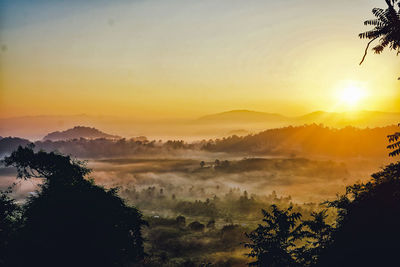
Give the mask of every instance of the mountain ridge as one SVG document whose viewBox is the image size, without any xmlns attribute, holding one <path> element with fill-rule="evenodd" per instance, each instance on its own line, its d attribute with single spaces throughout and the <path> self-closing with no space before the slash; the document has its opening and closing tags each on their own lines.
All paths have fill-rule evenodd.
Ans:
<svg viewBox="0 0 400 267">
<path fill-rule="evenodd" d="M 43 137 L 43 140 L 49 140 L 53 141 L 64 140 L 77 139 L 81 138 L 90 139 L 104 138 L 109 139 L 117 139 L 121 138 L 120 136 L 107 134 L 93 127 L 79 126 L 75 126 L 75 127 L 68 129 L 64 131 L 58 131 L 52 132 Z"/>
<path fill-rule="evenodd" d="M 286 120 L 289 118 L 285 116 L 278 113 L 271 113 L 248 110 L 243 109 L 239 110 L 233 110 L 212 114 L 203 116 L 197 119 L 196 122 L 208 122 L 222 119 L 229 120 L 233 120 L 237 121 L 239 116 L 239 120 L 243 120 L 246 119 L 245 123 L 246 121 L 247 123 L 250 118 L 250 122 L 261 122 L 267 120 Z"/>
<path fill-rule="evenodd" d="M 158 120 L 158 121 L 137 120 L 133 117 L 98 116 L 84 115 L 64 116 L 48 115 L 7 118 L 9 119 L 0 118 L 0 135 L 4 137 L 9 136 L 18 136 L 32 140 L 42 140 L 45 135 L 63 129 L 73 128 L 78 125 L 93 126 L 107 133 L 111 132 L 123 137 L 146 136 L 151 139 L 179 138 L 190 140 L 205 138 L 223 137 L 239 131 L 242 136 L 245 132 L 254 133 L 268 129 L 309 124 L 322 124 L 329 127 L 340 128 L 351 126 L 360 128 L 373 127 L 381 127 L 389 125 L 397 125 L 400 121 L 400 113 L 394 112 L 375 111 L 329 112 L 319 110 L 301 115 L 293 116 L 241 109 L 209 114 L 198 118 Z M 82 136 L 75 136 L 76 139 Z"/>
<path fill-rule="evenodd" d="M 247 110 L 231 110 L 225 112 L 210 114 L 199 118 L 194 122 L 211 124 L 214 123 L 256 123 L 274 123 L 278 122 L 282 124 L 292 124 L 297 125 L 314 123 L 318 124 L 322 123 L 328 126 L 337 127 L 342 127 L 351 125 L 361 127 L 367 127 L 369 124 L 371 127 L 379 125 L 382 126 L 392 124 L 397 124 L 400 120 L 400 113 L 396 112 L 368 111 L 369 110 L 356 111 L 334 112 L 329 112 L 320 110 L 308 113 L 298 116 L 287 116 L 276 113 L 271 113 Z"/>
</svg>

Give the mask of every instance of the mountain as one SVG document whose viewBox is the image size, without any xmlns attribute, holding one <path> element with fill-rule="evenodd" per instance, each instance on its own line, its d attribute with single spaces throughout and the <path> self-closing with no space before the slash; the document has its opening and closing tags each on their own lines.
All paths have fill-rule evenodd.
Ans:
<svg viewBox="0 0 400 267">
<path fill-rule="evenodd" d="M 323 124 L 327 126 L 340 128 L 348 126 L 365 127 L 374 127 L 398 124 L 400 121 L 400 113 L 396 113 L 373 111 L 336 112 L 330 112 L 318 111 L 295 117 L 284 116 L 276 113 L 268 113 L 245 110 L 233 110 L 231 111 L 208 115 L 200 118 L 194 122 L 198 124 L 214 124 L 220 127 L 233 124 L 245 124 L 249 125 L 253 124 L 262 125 L 268 128 L 282 127 L 290 125 L 319 124 Z"/>
<path fill-rule="evenodd" d="M 274 113 L 269 113 L 259 112 L 247 110 L 233 110 L 230 111 L 204 116 L 196 120 L 197 123 L 217 123 L 221 122 L 226 123 L 254 123 L 275 122 L 280 122 L 287 121 L 290 119 L 280 114 Z"/>
<path fill-rule="evenodd" d="M 25 146 L 31 143 L 29 140 L 16 137 L 5 137 L 0 139 L 0 157 L 11 153 L 15 150 L 20 146 L 24 147 Z"/>
<path fill-rule="evenodd" d="M 91 117 L 87 115 L 83 114 L 77 115 L 49 115 L 27 116 L 3 118 L 0 118 L 0 135 L 5 136 L 17 136 L 32 140 L 37 140 L 42 139 L 43 136 L 50 132 L 56 131 L 60 129 L 66 129 L 71 128 L 77 125 L 95 125 L 104 128 L 104 124 L 100 123 L 97 117 Z"/>
<path fill-rule="evenodd" d="M 60 132 L 58 131 L 47 134 L 43 139 L 44 140 L 49 140 L 54 141 L 61 140 L 80 139 L 78 138 L 93 139 L 101 138 L 112 139 L 117 139 L 121 138 L 119 136 L 107 134 L 95 128 L 80 126 L 74 126 L 76 127 Z"/>
<path fill-rule="evenodd" d="M 388 156 L 389 151 L 387 147 L 388 142 L 387 135 L 398 131 L 398 127 L 394 125 L 383 127 L 365 128 L 361 129 L 357 127 L 346 127 L 338 129 L 315 124 L 299 126 L 291 126 L 266 130 L 262 132 L 245 136 L 232 136 L 210 141 L 204 144 L 203 149 L 213 152 L 234 153 L 242 153 L 256 155 L 284 155 L 293 157 L 297 155 L 310 156 L 359 157 L 369 157 L 386 158 L 390 160 Z"/>
<path fill-rule="evenodd" d="M 336 112 L 329 112 L 317 111 L 295 118 L 295 121 L 301 124 L 308 123 L 306 124 L 314 123 L 319 124 L 321 123 L 328 126 L 335 127 L 355 126 L 362 127 L 373 127 L 390 125 L 394 124 L 398 124 L 400 121 L 400 113 L 383 112 L 375 111 L 365 111 L 343 112 L 338 113 Z"/>
<path fill-rule="evenodd" d="M 248 110 L 233 110 L 209 115 L 198 118 L 180 119 L 151 119 L 132 117 L 102 116 L 93 116 L 84 114 L 67 116 L 34 116 L 7 118 L 0 118 L 0 137 L 16 136 L 34 141 L 42 139 L 46 134 L 64 129 L 70 129 L 77 125 L 89 125 L 108 133 L 114 133 L 123 137 L 146 136 L 149 140 L 170 139 L 181 139 L 193 141 L 202 139 L 221 138 L 231 135 L 243 135 L 260 132 L 268 129 L 285 127 L 290 125 L 295 126 L 314 123 L 336 128 L 342 128 L 349 125 L 362 128 L 369 127 L 381 127 L 389 125 L 397 125 L 400 121 L 400 113 L 395 113 L 372 111 L 348 112 L 330 112 L 318 111 L 299 116 L 286 116 L 274 113 L 267 113 Z M 75 136 L 61 138 L 79 138 L 83 136 L 79 134 Z M 94 138 L 98 136 L 88 138 Z"/>
</svg>

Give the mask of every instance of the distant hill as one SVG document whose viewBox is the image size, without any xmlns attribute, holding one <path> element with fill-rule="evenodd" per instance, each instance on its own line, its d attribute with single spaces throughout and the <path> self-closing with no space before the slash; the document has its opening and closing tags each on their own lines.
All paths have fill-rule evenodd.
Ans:
<svg viewBox="0 0 400 267">
<path fill-rule="evenodd" d="M 62 140 L 67 140 L 83 138 L 88 139 L 106 138 L 107 139 L 117 139 L 121 138 L 119 136 L 107 134 L 95 128 L 80 126 L 76 126 L 76 127 L 60 132 L 58 131 L 47 134 L 43 139 L 44 140 L 49 140 L 53 141 Z"/>
<path fill-rule="evenodd" d="M 343 127 L 351 125 L 354 126 L 367 127 L 386 126 L 384 125 L 398 124 L 400 121 L 400 113 L 396 113 L 373 111 L 342 112 L 341 113 L 317 111 L 317 112 L 310 113 L 303 116 L 297 117 L 295 119 L 296 122 L 304 124 L 305 123 L 313 123 L 322 124 L 333 127 Z"/>
<path fill-rule="evenodd" d="M 267 113 L 248 110 L 233 110 L 225 112 L 207 115 L 199 118 L 175 119 L 144 119 L 133 117 L 93 116 L 89 115 L 53 116 L 39 116 L 4 118 L 0 118 L 0 135 L 4 137 L 9 136 L 16 136 L 34 141 L 43 139 L 43 136 L 53 132 L 72 128 L 78 125 L 91 126 L 100 129 L 106 133 L 115 133 L 123 137 L 146 136 L 150 139 L 181 139 L 188 140 L 220 138 L 231 135 L 242 135 L 259 132 L 269 129 L 310 124 L 323 124 L 330 127 L 341 128 L 349 125 L 362 128 L 383 127 L 389 125 L 397 125 L 400 121 L 400 113 L 379 112 L 375 111 L 345 112 L 330 112 L 318 111 L 299 116 L 287 116 L 274 113 Z M 79 135 L 60 138 L 78 138 L 83 136 Z M 88 136 L 85 138 L 94 138 Z"/>
<path fill-rule="evenodd" d="M 246 124 L 263 124 L 272 128 L 291 125 L 318 124 L 323 124 L 327 126 L 339 128 L 348 126 L 363 127 L 379 127 L 389 125 L 398 124 L 400 121 L 400 113 L 396 113 L 372 111 L 342 112 L 330 112 L 318 111 L 306 114 L 302 116 L 292 117 L 285 116 L 275 113 L 268 113 L 245 110 L 233 110 L 231 111 L 208 115 L 195 120 L 195 123 L 200 124 L 215 124 L 220 127 L 224 125 L 235 124 L 235 125 Z"/>
<path fill-rule="evenodd" d="M 377 157 L 388 158 L 389 151 L 386 147 L 388 143 L 387 135 L 399 131 L 398 127 L 393 125 L 384 127 L 368 128 L 363 129 L 349 126 L 339 129 L 314 124 L 302 126 L 292 126 L 281 128 L 271 129 L 255 134 L 240 137 L 235 135 L 225 138 L 210 141 L 203 146 L 203 149 L 214 152 L 237 153 L 243 153 L 267 155 L 273 154 L 280 155 L 295 155 L 332 156 L 369 157 Z"/>
<path fill-rule="evenodd" d="M 0 156 L 6 155 L 11 153 L 15 150 L 20 146 L 24 147 L 25 146 L 31 143 L 29 140 L 16 137 L 5 137 L 0 139 Z"/>
<path fill-rule="evenodd" d="M 394 125 L 384 127 L 366 128 L 346 127 L 339 129 L 315 124 L 309 125 L 293 126 L 272 129 L 243 136 L 233 135 L 229 137 L 206 140 L 200 142 L 186 143 L 182 141 L 170 141 L 165 142 L 147 141 L 144 137 L 140 137 L 141 141 L 135 138 L 118 140 L 107 138 L 98 139 L 70 138 L 66 141 L 62 140 L 58 141 L 47 140 L 34 142 L 36 150 L 56 151 L 82 158 L 95 158 L 124 157 L 138 155 L 170 155 L 176 152 L 181 153 L 183 149 L 196 150 L 203 150 L 211 152 L 219 152 L 250 156 L 259 155 L 276 155 L 293 157 L 297 156 L 336 157 L 364 157 L 384 159 L 388 159 L 387 135 L 399 131 L 399 127 Z M 18 138 L 7 137 L 0 140 L 0 156 L 7 155 L 20 146 L 24 146 L 30 143 L 29 140 Z"/>
<path fill-rule="evenodd" d="M 235 130 L 229 131 L 227 135 L 230 136 L 235 135 L 240 136 L 249 135 L 250 133 L 250 132 L 244 129 L 237 129 L 239 130 Z"/>
<path fill-rule="evenodd" d="M 219 122 L 228 123 L 250 123 L 271 122 L 278 122 L 289 121 L 289 118 L 279 114 L 275 113 L 269 113 L 259 112 L 247 110 L 233 110 L 230 111 L 204 116 L 196 120 L 197 123 L 221 123 Z"/>
</svg>

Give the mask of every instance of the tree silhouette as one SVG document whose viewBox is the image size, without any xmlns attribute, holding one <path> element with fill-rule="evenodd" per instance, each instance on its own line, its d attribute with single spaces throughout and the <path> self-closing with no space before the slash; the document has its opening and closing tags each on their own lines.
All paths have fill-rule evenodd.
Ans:
<svg viewBox="0 0 400 267">
<path fill-rule="evenodd" d="M 179 228 L 180 227 L 182 228 L 186 226 L 186 218 L 184 216 L 180 215 L 176 217 L 176 222 Z"/>
<path fill-rule="evenodd" d="M 0 192 L 0 266 L 6 266 L 6 263 L 12 260 L 8 257 L 10 254 L 10 248 L 12 244 L 10 244 L 14 239 L 16 233 L 19 227 L 20 220 L 21 216 L 21 210 L 14 200 L 9 195 L 12 191 L 12 186 L 5 191 Z"/>
<path fill-rule="evenodd" d="M 319 256 L 327 247 L 331 241 L 331 235 L 334 228 L 330 225 L 326 223 L 327 216 L 327 209 L 319 212 L 312 212 L 311 215 L 312 219 L 310 220 L 303 221 L 302 226 L 308 230 L 304 230 L 304 236 L 307 240 L 305 245 L 296 249 L 295 251 L 298 262 L 303 266 L 312 266 L 316 264 Z"/>
<path fill-rule="evenodd" d="M 200 167 L 203 168 L 205 166 L 205 162 L 203 161 L 200 162 Z"/>
<path fill-rule="evenodd" d="M 367 55 L 370 44 L 379 38 L 379 44 L 372 48 L 376 54 L 382 53 L 387 46 L 392 50 L 397 51 L 397 55 L 400 54 L 400 0 L 384 0 L 388 6 L 388 9 L 374 8 L 372 12 L 376 18 L 364 22 L 364 24 L 374 26 L 372 30 L 358 34 L 361 39 L 368 39 L 370 40 L 367 45 L 362 59 L 360 65 L 363 63 Z M 400 154 L 400 141 L 397 140 L 400 136 L 400 132 L 393 133 L 395 134 L 388 135 L 389 141 L 388 149 L 394 150 L 388 154 L 391 156 L 396 156 Z"/>
<path fill-rule="evenodd" d="M 216 159 L 215 162 L 215 166 L 218 167 L 220 166 L 220 160 Z"/>
<path fill-rule="evenodd" d="M 375 27 L 373 29 L 359 34 L 360 39 L 367 39 L 371 40 L 367 44 L 364 55 L 360 63 L 360 65 L 363 63 L 367 55 L 369 47 L 375 40 L 379 39 L 379 43 L 371 49 L 377 54 L 381 54 L 383 50 L 388 47 L 392 50 L 396 50 L 398 55 L 400 52 L 400 4 L 398 0 L 385 0 L 386 4 L 388 5 L 388 9 L 375 8 L 371 11 L 376 18 L 364 22 L 365 25 L 370 25 Z"/>
<path fill-rule="evenodd" d="M 143 246 L 143 239 L 141 235 L 141 227 L 146 224 L 142 219 L 142 215 L 136 208 L 127 206 L 117 194 L 117 188 L 106 189 L 95 184 L 93 180 L 84 179 L 90 172 L 82 162 L 72 160 L 70 157 L 41 151 L 35 153 L 32 146 L 24 148 L 20 147 L 8 157 L 4 158 L 4 165 L 17 168 L 17 177 L 22 179 L 43 178 L 43 182 L 36 194 L 29 197 L 24 207 L 22 223 L 15 245 L 12 249 L 15 253 L 13 261 L 8 263 L 8 266 L 125 266 L 139 261 L 144 257 Z M 19 256 L 20 252 L 24 257 Z"/>
<path fill-rule="evenodd" d="M 197 221 L 195 221 L 193 222 L 188 225 L 191 230 L 194 231 L 204 231 L 204 227 L 205 228 L 204 224 L 201 223 Z"/>
<path fill-rule="evenodd" d="M 212 219 L 208 221 L 206 227 L 209 228 L 214 229 L 215 227 L 215 219 Z"/>
<path fill-rule="evenodd" d="M 301 219 L 301 214 L 297 212 L 292 212 L 292 206 L 285 210 L 281 210 L 275 205 L 271 205 L 272 213 L 262 210 L 264 218 L 263 221 L 266 225 L 259 224 L 259 226 L 252 232 L 246 235 L 251 241 L 244 246 L 251 249 L 251 251 L 248 255 L 248 257 L 256 258 L 256 261 L 250 263 L 249 266 L 298 266 L 294 258 L 295 252 L 295 242 L 303 237 L 302 225 L 297 223 Z"/>
<path fill-rule="evenodd" d="M 392 150 L 389 154 L 389 156 L 393 157 L 399 155 L 400 153 L 400 143 L 399 139 L 400 135 L 400 132 L 396 132 L 396 133 L 389 135 L 388 136 L 389 144 L 387 147 L 387 148 Z"/>
<path fill-rule="evenodd" d="M 321 266 L 393 266 L 398 260 L 398 246 L 400 238 L 400 163 L 388 165 L 381 171 L 372 175 L 372 179 L 366 183 L 358 183 L 352 186 L 347 187 L 346 194 L 329 203 L 330 206 L 338 209 L 337 227 L 332 234 L 332 241 L 326 250 L 322 252 L 318 265 Z"/>
</svg>

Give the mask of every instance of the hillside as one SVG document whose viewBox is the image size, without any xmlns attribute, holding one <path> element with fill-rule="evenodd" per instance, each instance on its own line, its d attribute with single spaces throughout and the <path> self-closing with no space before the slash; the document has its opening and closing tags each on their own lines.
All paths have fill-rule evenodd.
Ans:
<svg viewBox="0 0 400 267">
<path fill-rule="evenodd" d="M 396 113 L 373 111 L 344 112 L 336 113 L 338 112 L 331 112 L 317 111 L 305 115 L 294 118 L 294 121 L 301 124 L 307 123 L 308 124 L 313 123 L 322 124 L 333 127 L 343 127 L 351 125 L 351 126 L 366 127 L 372 127 L 383 126 L 387 125 L 396 124 L 400 122 L 400 113 Z"/>
<path fill-rule="evenodd" d="M 3 156 L 11 153 L 19 147 L 19 146 L 23 146 L 23 147 L 31 143 L 29 140 L 16 137 L 3 137 L 5 138 L 0 138 L 0 154 L 1 158 Z"/>
<path fill-rule="evenodd" d="M 6 118 L 0 119 L 0 136 L 16 136 L 32 140 L 40 140 L 49 133 L 72 128 L 77 125 L 91 125 L 108 133 L 112 132 L 124 137 L 141 136 L 146 136 L 151 139 L 183 139 L 188 140 L 220 138 L 234 134 L 241 135 L 260 132 L 264 130 L 289 126 L 298 126 L 314 123 L 336 128 L 340 128 L 348 126 L 363 127 L 383 127 L 387 125 L 397 125 L 400 121 L 400 113 L 393 113 L 372 111 L 346 112 L 341 113 L 318 111 L 299 116 L 286 116 L 275 113 L 268 113 L 245 110 L 234 110 L 225 112 L 203 116 L 199 118 L 152 120 L 140 120 L 136 118 L 122 117 L 98 116 L 79 115 L 73 116 L 41 116 Z M 63 138 L 80 138 L 80 133 L 76 136 Z"/>
<path fill-rule="evenodd" d="M 400 130 L 397 126 L 391 126 L 371 128 L 358 128 L 354 127 L 334 128 L 314 124 L 302 126 L 291 126 L 266 130 L 257 134 L 251 134 L 243 136 L 234 135 L 226 138 L 199 141 L 191 143 L 187 143 L 183 141 L 174 141 L 160 142 L 135 139 L 120 139 L 104 138 L 100 139 L 90 138 L 83 139 L 71 138 L 67 141 L 63 140 L 59 141 L 46 140 L 34 142 L 38 150 L 42 149 L 46 151 L 58 151 L 63 153 L 85 158 L 118 157 L 155 154 L 170 155 L 183 150 L 233 153 L 239 155 L 268 155 L 291 156 L 368 157 L 388 158 L 387 142 L 387 135 Z M 28 144 L 29 140 L 17 138 L 3 138 L 0 142 L 0 154 L 8 154 L 19 146 Z"/>
<path fill-rule="evenodd" d="M 294 127 L 292 126 L 281 128 L 267 130 L 253 135 L 248 135 L 243 137 L 233 136 L 208 142 L 203 147 L 206 151 L 233 153 L 266 154 L 285 155 L 303 155 L 353 157 L 388 157 L 388 151 L 386 147 L 388 143 L 386 136 L 400 130 L 395 126 L 391 126 L 363 129 L 352 127 L 347 127 L 339 129 L 313 124 L 314 125 L 298 126 Z"/>
<path fill-rule="evenodd" d="M 49 140 L 53 141 L 62 140 L 67 140 L 83 138 L 88 139 L 106 138 L 107 139 L 119 139 L 120 137 L 115 135 L 111 135 L 103 132 L 95 128 L 80 126 L 76 126 L 76 127 L 60 132 L 58 131 L 47 134 L 43 139 L 44 140 Z"/>
<path fill-rule="evenodd" d="M 230 111 L 214 114 L 204 116 L 196 120 L 196 122 L 201 123 L 245 123 L 243 124 L 249 123 L 272 122 L 286 122 L 290 119 L 280 114 L 274 113 L 269 113 L 259 112 L 247 110 L 233 110 Z"/>
<path fill-rule="evenodd" d="M 275 113 L 268 113 L 245 110 L 233 110 L 231 111 L 208 115 L 195 120 L 195 123 L 200 124 L 214 124 L 219 126 L 236 124 L 235 125 L 245 124 L 247 125 L 256 124 L 268 126 L 268 128 L 274 128 L 292 125 L 297 126 L 307 124 L 323 124 L 326 126 L 338 128 L 349 126 L 362 127 L 380 127 L 388 125 L 396 124 L 400 122 L 400 113 L 396 113 L 373 111 L 341 112 L 334 112 L 316 111 L 300 116 L 295 116 L 291 117 L 285 116 Z"/>
</svg>

